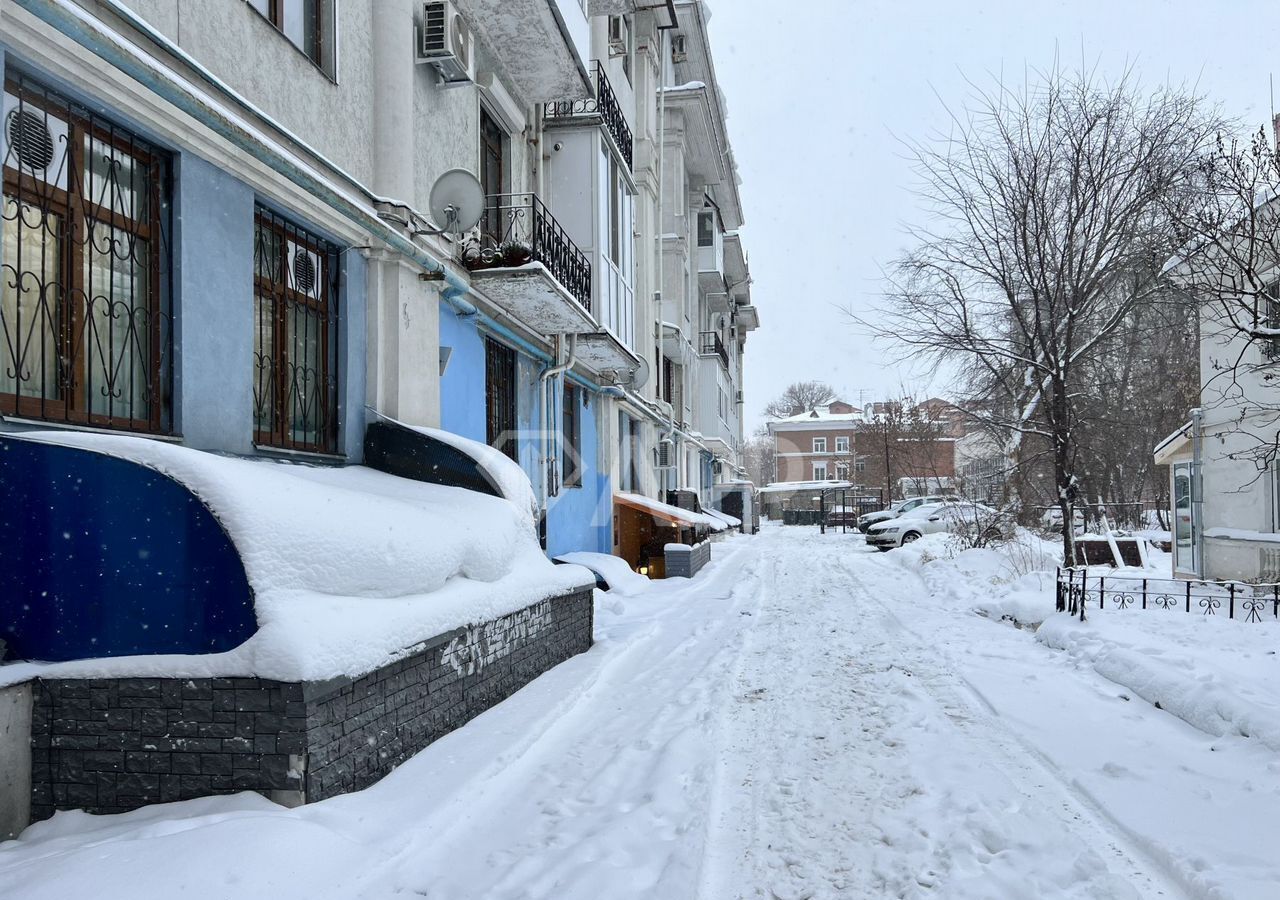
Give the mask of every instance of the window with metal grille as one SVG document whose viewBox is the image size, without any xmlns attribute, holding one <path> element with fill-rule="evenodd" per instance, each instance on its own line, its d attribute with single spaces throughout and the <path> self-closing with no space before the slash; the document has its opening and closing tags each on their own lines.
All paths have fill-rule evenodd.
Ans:
<svg viewBox="0 0 1280 900">
<path fill-rule="evenodd" d="M 486 439 L 488 444 L 496 448 L 513 460 L 518 461 L 516 358 L 515 351 L 493 339 L 485 337 L 486 376 Z"/>
<path fill-rule="evenodd" d="M 134 134 L 24 76 L 14 74 L 4 82 L 2 120 L 4 136 L 3 193 L 0 222 L 0 413 L 52 421 L 147 432 L 166 432 L 170 427 L 171 319 L 169 313 L 169 170 L 166 156 Z"/>
<path fill-rule="evenodd" d="M 338 250 L 324 240 L 260 205 L 255 214 L 254 303 L 254 407 L 255 443 L 304 452 L 333 453 L 337 451 L 339 354 L 339 321 Z"/>
<path fill-rule="evenodd" d="M 581 455 L 581 432 L 579 400 L 580 390 L 567 382 L 564 387 L 562 418 L 563 438 L 562 443 L 562 478 L 564 487 L 578 487 L 582 486 L 583 462 Z"/>
</svg>

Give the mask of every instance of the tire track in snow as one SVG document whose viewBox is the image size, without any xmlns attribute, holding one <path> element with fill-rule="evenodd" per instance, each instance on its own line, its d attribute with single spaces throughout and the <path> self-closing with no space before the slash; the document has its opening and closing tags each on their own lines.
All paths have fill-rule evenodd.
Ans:
<svg viewBox="0 0 1280 900">
<path fill-rule="evenodd" d="M 1084 844 L 1104 848 L 1108 864 L 1145 897 L 1205 897 L 1199 886 L 1187 881 L 1143 838 L 1130 832 L 1072 778 L 1064 773 L 1046 756 L 1005 723 L 997 708 L 954 666 L 939 658 L 940 651 L 929 643 L 928 637 L 904 622 L 892 605 L 866 586 L 866 574 L 877 569 L 886 582 L 892 582 L 899 597 L 912 591 L 903 591 L 904 579 L 922 595 L 930 590 L 923 578 L 883 557 L 865 557 L 844 565 L 851 575 L 861 576 L 858 588 L 864 602 L 877 606 L 882 614 L 932 659 L 930 676 L 919 681 L 926 692 L 933 696 L 968 739 L 983 748 L 985 757 L 995 763 L 1029 803 L 1035 803 L 1055 812 L 1058 821 Z"/>
<path fill-rule="evenodd" d="M 763 552 L 776 558 L 777 578 L 744 649 L 735 696 L 722 724 L 724 745 L 708 857 L 700 887 L 701 900 L 896 897 L 1098 897 L 1179 896 L 1145 859 L 1100 825 L 1076 795 L 1062 789 L 1009 739 L 1002 724 L 955 689 L 956 680 L 935 648 L 904 627 L 890 604 L 908 602 L 925 588 L 875 560 L 857 540 L 798 531 L 770 533 Z"/>
<path fill-rule="evenodd" d="M 405 894 L 454 899 L 464 897 L 679 897 L 696 877 L 713 766 L 713 744 L 705 738 L 750 617 L 741 616 L 758 591 L 757 560 L 744 562 L 745 546 L 737 546 L 705 577 L 668 596 L 658 592 L 625 600 L 631 606 L 655 602 L 648 627 L 621 644 L 601 643 L 601 661 L 590 684 L 544 726 L 537 739 L 482 784 L 471 784 L 458 801 L 431 813 L 430 820 L 391 862 Z"/>
</svg>

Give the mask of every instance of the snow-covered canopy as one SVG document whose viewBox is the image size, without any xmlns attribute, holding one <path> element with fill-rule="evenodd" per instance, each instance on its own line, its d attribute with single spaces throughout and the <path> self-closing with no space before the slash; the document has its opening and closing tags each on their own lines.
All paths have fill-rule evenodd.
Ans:
<svg viewBox="0 0 1280 900">
<path fill-rule="evenodd" d="M 528 523 L 528 513 L 507 500 L 459 488 L 415 482 L 361 466 L 325 467 L 223 456 L 143 438 L 76 433 L 40 432 L 19 437 L 115 456 L 156 470 L 188 487 L 216 515 L 240 555 L 254 596 L 259 632 L 231 652 L 201 656 L 121 657 L 56 664 L 60 675 L 255 675 L 286 680 L 313 680 L 367 672 L 419 642 L 464 625 L 486 620 L 593 582 L 589 574 L 577 566 L 555 566 L 543 554 Z M 13 680 L 12 670 L 31 666 L 0 667 L 0 680 Z"/>
<path fill-rule="evenodd" d="M 669 504 L 638 494 L 626 492 L 619 492 L 614 495 L 616 500 L 630 506 L 648 511 L 669 520 L 675 520 L 689 526 L 704 527 L 714 531 L 723 531 L 729 527 L 725 521 L 703 513 L 696 512 Z"/>
</svg>

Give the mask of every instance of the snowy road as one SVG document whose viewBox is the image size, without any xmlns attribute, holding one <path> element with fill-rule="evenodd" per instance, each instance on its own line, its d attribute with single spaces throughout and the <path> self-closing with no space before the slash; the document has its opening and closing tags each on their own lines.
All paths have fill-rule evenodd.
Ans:
<svg viewBox="0 0 1280 900">
<path fill-rule="evenodd" d="M 1059 656 L 1013 628 L 929 603 L 938 589 L 888 555 L 869 553 L 858 538 L 778 528 L 716 547 L 717 562 L 693 583 L 661 585 L 637 598 L 600 596 L 596 648 L 556 669 L 362 793 L 286 812 L 253 795 L 192 802 L 115 817 L 60 815 L 0 849 L 0 896 L 16 898 L 102 895 L 105 885 L 128 897 L 322 897 L 535 898 L 667 898 L 1090 897 L 1263 896 L 1274 871 L 1261 867 L 1226 891 L 1190 859 L 1186 867 L 1106 811 L 1085 776 L 1051 753 L 1053 723 L 1134 743 L 1132 752 L 1172 754 L 1200 739 L 1159 711 L 1139 714 L 1103 686 L 1068 671 Z M 1048 712 L 1028 716 L 1031 693 L 1004 688 L 1065 678 L 1072 687 L 1051 693 Z M 1158 817 L 1162 786 L 1133 777 L 1122 784 Z M 1276 797 L 1260 790 L 1260 810 Z M 1268 768 L 1263 757 L 1238 760 Z"/>
</svg>

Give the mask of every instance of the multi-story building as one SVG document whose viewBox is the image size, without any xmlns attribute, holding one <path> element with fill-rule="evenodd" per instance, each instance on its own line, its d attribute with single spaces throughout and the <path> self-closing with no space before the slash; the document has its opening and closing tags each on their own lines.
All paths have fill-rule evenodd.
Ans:
<svg viewBox="0 0 1280 900">
<path fill-rule="evenodd" d="M 867 462 L 857 454 L 856 443 L 859 430 L 864 421 L 864 414 L 861 409 L 840 401 L 834 401 L 809 411 L 769 422 L 767 427 L 774 441 L 777 482 L 835 481 L 846 482 L 860 481 Z"/>
<path fill-rule="evenodd" d="M 364 461 L 367 423 L 382 419 L 435 428 L 493 445 L 519 463 L 536 489 L 548 552 L 611 549 L 613 490 L 659 495 L 672 488 L 694 489 L 710 504 L 712 484 L 741 472 L 742 348 L 756 319 L 740 239 L 741 207 L 700 0 L 651 4 L 570 0 L 338 3 L 331 0 L 106 0 L 98 3 L 0 0 L 0 59 L 5 79 L 4 344 L 0 346 L 0 429 L 86 428 L 128 431 L 204 450 L 341 465 Z M 482 222 L 468 234 L 444 234 L 430 216 L 432 187 L 443 173 L 459 168 L 477 174 L 485 197 Z"/>
<path fill-rule="evenodd" d="M 694 490 L 705 507 L 715 505 L 719 491 L 743 479 L 743 354 L 748 333 L 759 326 L 759 316 L 751 301 L 749 273 L 739 231 L 743 220 L 736 165 L 727 133 L 723 97 L 713 66 L 707 30 L 708 10 L 700 0 L 680 0 L 674 4 L 677 26 L 656 36 L 662 48 L 658 57 L 655 146 L 661 150 L 654 160 L 657 191 L 653 222 L 658 225 L 644 244 L 652 251 L 650 275 L 657 305 L 648 326 L 652 328 L 656 417 L 650 417 L 645 427 L 655 441 L 661 490 Z"/>
</svg>

